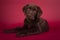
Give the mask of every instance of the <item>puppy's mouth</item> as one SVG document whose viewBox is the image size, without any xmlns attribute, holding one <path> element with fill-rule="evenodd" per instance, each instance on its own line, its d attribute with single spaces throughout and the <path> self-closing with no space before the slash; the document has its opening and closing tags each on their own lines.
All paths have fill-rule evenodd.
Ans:
<svg viewBox="0 0 60 40">
<path fill-rule="evenodd" d="M 35 20 L 35 16 L 29 16 L 29 19 L 34 20 Z"/>
<path fill-rule="evenodd" d="M 30 17 L 31 21 L 32 20 L 36 19 L 34 17 Z"/>
</svg>

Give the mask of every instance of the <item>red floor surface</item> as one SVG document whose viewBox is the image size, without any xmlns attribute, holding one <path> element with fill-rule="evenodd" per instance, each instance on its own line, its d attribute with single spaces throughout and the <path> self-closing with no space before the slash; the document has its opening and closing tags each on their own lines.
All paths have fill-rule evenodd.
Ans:
<svg viewBox="0 0 60 40">
<path fill-rule="evenodd" d="M 19 37 L 17 39 L 16 34 L 10 33 L 12 34 L 7 34 L 3 33 L 3 29 L 5 29 L 5 26 L 4 28 L 2 23 L 0 26 L 1 26 L 0 29 L 0 40 L 60 40 L 60 22 L 49 22 L 50 29 L 49 32 L 41 33 L 43 34 L 33 35 L 31 36 Z M 15 25 L 17 24 L 13 25 L 13 26 L 17 26 Z M 9 27 L 14 28 L 12 26 Z"/>
</svg>

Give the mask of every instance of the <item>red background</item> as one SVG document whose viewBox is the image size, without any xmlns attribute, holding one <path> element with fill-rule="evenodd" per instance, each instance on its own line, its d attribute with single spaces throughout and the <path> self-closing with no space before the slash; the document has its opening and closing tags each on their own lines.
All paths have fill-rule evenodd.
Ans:
<svg viewBox="0 0 60 40">
<path fill-rule="evenodd" d="M 0 0 L 1 8 L 0 6 L 1 11 L 0 16 L 0 31 L 1 31 L 0 36 L 0 40 L 60 40 L 59 36 L 60 38 L 60 17 L 59 19 L 60 15 L 60 0 Z M 15 27 L 19 26 L 23 26 L 24 21 L 25 17 L 24 13 L 23 13 L 22 9 L 24 5 L 29 4 L 27 3 L 32 3 L 37 5 L 40 6 L 43 12 L 42 16 L 41 17 L 47 20 L 49 24 L 50 28 L 49 32 L 37 35 L 34 35 L 26 37 L 17 38 L 16 39 L 15 34 L 6 34 L 2 33 L 2 30 L 7 29 L 15 28 Z"/>
</svg>

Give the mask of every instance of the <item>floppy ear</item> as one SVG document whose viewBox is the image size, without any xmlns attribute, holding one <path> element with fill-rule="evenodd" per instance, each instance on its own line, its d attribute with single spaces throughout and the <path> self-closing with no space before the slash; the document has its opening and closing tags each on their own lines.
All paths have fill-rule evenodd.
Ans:
<svg viewBox="0 0 60 40">
<path fill-rule="evenodd" d="M 42 15 L 42 11 L 40 7 L 37 7 L 37 18 L 38 18 Z"/>
<path fill-rule="evenodd" d="M 24 6 L 23 8 L 23 12 L 26 13 L 27 6 Z"/>
<path fill-rule="evenodd" d="M 25 14 L 27 10 L 29 5 L 27 3 L 27 5 L 23 7 L 23 11 Z"/>
</svg>

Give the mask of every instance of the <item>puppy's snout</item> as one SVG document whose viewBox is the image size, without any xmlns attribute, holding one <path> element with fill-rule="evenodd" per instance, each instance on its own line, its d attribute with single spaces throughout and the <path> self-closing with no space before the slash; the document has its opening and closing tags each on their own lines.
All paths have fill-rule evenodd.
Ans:
<svg viewBox="0 0 60 40">
<path fill-rule="evenodd" d="M 30 13 L 33 13 L 33 11 L 30 11 Z"/>
</svg>

